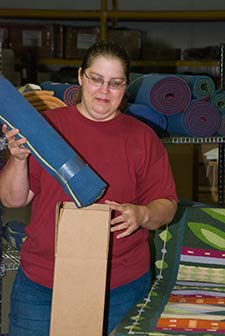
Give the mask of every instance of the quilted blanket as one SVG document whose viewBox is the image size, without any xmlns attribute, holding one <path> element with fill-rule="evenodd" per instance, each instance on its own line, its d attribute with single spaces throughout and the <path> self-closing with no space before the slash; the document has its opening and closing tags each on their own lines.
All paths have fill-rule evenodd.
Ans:
<svg viewBox="0 0 225 336">
<path fill-rule="evenodd" d="M 157 231 L 154 236 L 155 260 L 155 280 L 147 297 L 133 308 L 128 315 L 113 332 L 113 336 L 135 335 L 150 336 L 176 335 L 183 336 L 196 335 L 209 336 L 225 334 L 225 209 L 217 208 L 180 208 L 173 223 Z"/>
</svg>

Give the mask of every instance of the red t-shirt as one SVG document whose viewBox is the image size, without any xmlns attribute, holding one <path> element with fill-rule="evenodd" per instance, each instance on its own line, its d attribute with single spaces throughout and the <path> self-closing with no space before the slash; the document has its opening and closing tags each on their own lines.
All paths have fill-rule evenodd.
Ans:
<svg viewBox="0 0 225 336">
<path fill-rule="evenodd" d="M 48 120 L 86 162 L 107 182 L 109 187 L 103 197 L 97 202 L 102 203 L 107 199 L 123 203 L 146 204 L 155 199 L 162 198 L 177 199 L 174 181 L 168 161 L 166 150 L 150 127 L 128 115 L 120 114 L 110 121 L 96 122 L 83 117 L 76 108 L 71 106 L 48 111 L 45 115 Z M 33 200 L 31 220 L 26 230 L 27 238 L 23 245 L 21 256 L 21 263 L 24 271 L 30 279 L 42 285 L 49 287 L 53 286 L 55 229 L 55 212 L 56 204 L 60 201 L 72 201 L 55 179 L 31 156 L 29 160 L 30 188 L 36 194 Z M 141 228 L 127 238 L 116 239 L 116 234 L 111 234 L 110 255 L 110 283 L 112 288 L 125 284 L 138 278 L 148 270 L 150 261 L 148 237 L 148 230 Z M 52 145 L 48 143 L 50 152 Z"/>
</svg>

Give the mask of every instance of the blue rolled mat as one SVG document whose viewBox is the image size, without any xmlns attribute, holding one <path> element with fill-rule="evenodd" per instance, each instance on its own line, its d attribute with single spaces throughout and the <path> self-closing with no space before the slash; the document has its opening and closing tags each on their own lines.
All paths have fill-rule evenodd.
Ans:
<svg viewBox="0 0 225 336">
<path fill-rule="evenodd" d="M 206 97 L 211 97 L 214 95 L 215 91 L 215 84 L 212 78 L 206 75 L 179 75 L 186 81 L 190 88 L 192 93 L 192 98 L 198 98 L 200 99 Z"/>
<path fill-rule="evenodd" d="M 63 187 L 66 192 L 73 200 L 77 207 L 87 206 L 95 202 L 103 193 L 106 187 L 106 183 L 93 171 L 65 141 L 47 121 L 41 114 L 36 111 L 33 107 L 16 89 L 4 76 L 0 75 L 0 122 L 7 124 L 10 129 L 17 128 L 20 130 L 19 137 L 26 137 L 28 141 L 26 145 L 40 163 Z"/>
<path fill-rule="evenodd" d="M 59 83 L 48 81 L 40 84 L 40 85 L 43 90 L 54 91 L 54 95 L 58 98 L 62 100 L 68 105 L 74 105 L 75 99 L 76 94 L 79 88 L 79 84 Z"/>
<path fill-rule="evenodd" d="M 167 127 L 167 120 L 166 116 L 156 111 L 152 108 L 149 106 L 142 104 L 130 104 L 127 109 L 126 113 L 134 116 L 138 118 L 138 117 L 147 119 L 148 120 L 153 122 L 158 125 L 163 129 L 166 129 Z"/>
<path fill-rule="evenodd" d="M 151 74 L 147 75 L 143 75 L 141 78 L 140 76 L 133 80 L 129 85 L 127 90 L 129 95 L 133 98 L 133 103 L 144 104 L 151 106 L 155 111 L 168 115 L 175 114 L 179 112 L 183 112 L 187 107 L 191 100 L 191 91 L 188 85 L 184 79 L 175 75 L 161 74 Z"/>
<path fill-rule="evenodd" d="M 168 123 L 167 130 L 171 137 L 172 136 L 189 136 L 189 135 L 184 127 L 183 122 L 183 114 L 185 114 L 181 112 L 179 113 L 167 116 Z"/>
</svg>

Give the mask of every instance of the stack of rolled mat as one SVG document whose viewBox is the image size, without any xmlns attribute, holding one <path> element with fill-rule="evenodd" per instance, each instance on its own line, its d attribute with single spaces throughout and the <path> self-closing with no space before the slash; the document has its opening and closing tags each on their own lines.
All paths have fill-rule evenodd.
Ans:
<svg viewBox="0 0 225 336">
<path fill-rule="evenodd" d="M 133 102 L 137 104 L 146 104 L 150 106 L 158 112 L 168 115 L 177 113 L 182 112 L 186 109 L 189 104 L 191 100 L 191 91 L 186 81 L 182 78 L 174 75 L 160 74 L 151 74 L 149 75 L 145 75 L 138 77 L 131 82 L 128 87 L 128 96 L 133 97 Z"/>
<path fill-rule="evenodd" d="M 132 104 L 140 105 L 138 114 L 147 114 L 146 109 L 140 106 L 146 105 L 150 107 L 154 112 L 167 118 L 167 128 L 165 129 L 170 135 L 179 136 L 186 136 L 205 137 L 220 134 L 224 134 L 223 123 L 225 124 L 225 119 L 223 122 L 223 116 L 225 113 L 225 92 L 220 92 L 216 91 L 214 82 L 212 78 L 206 75 L 166 74 L 153 74 L 145 75 L 138 73 L 132 73 L 130 79 L 130 83 L 127 90 L 128 98 Z M 156 116 L 153 117 L 157 120 Z"/>
<path fill-rule="evenodd" d="M 11 129 L 18 128 L 20 132 L 18 136 L 27 138 L 27 146 L 35 157 L 40 163 L 61 185 L 67 193 L 74 201 L 77 207 L 87 206 L 95 202 L 95 200 L 101 197 L 106 187 L 106 183 L 93 171 L 65 141 L 46 120 L 16 89 L 3 75 L 0 75 L 0 100 L 1 104 L 0 111 L 0 122 L 6 124 Z"/>
<path fill-rule="evenodd" d="M 37 111 L 42 112 L 47 110 L 56 108 L 66 106 L 66 105 L 63 101 L 58 98 L 54 96 L 54 92 L 53 91 L 41 90 L 35 90 L 33 91 L 28 91 L 23 93 L 23 95 L 28 101 Z"/>
<path fill-rule="evenodd" d="M 200 137 L 207 137 L 216 134 L 220 126 L 221 122 L 221 114 L 215 106 L 208 102 L 203 100 L 195 100 L 197 101 L 192 101 L 184 113 L 179 113 L 168 117 L 168 126 L 167 131 L 172 135 L 178 135 Z"/>
<path fill-rule="evenodd" d="M 78 84 L 60 83 L 48 81 L 40 84 L 41 88 L 44 90 L 48 90 L 53 91 L 55 96 L 65 102 L 66 105 L 74 105 L 76 95 L 79 89 L 79 85 Z"/>
</svg>

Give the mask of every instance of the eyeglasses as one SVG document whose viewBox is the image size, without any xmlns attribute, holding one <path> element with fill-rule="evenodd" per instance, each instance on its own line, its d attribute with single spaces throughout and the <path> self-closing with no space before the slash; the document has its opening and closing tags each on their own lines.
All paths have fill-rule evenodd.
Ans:
<svg viewBox="0 0 225 336">
<path fill-rule="evenodd" d="M 91 84 L 97 87 L 100 87 L 104 85 L 104 83 L 107 83 L 109 88 L 114 90 L 118 90 L 125 86 L 127 83 L 128 82 L 123 79 L 119 79 L 119 78 L 112 79 L 108 81 L 106 81 L 100 76 L 96 74 L 91 74 L 87 75 L 84 71 L 84 74 Z"/>
</svg>

